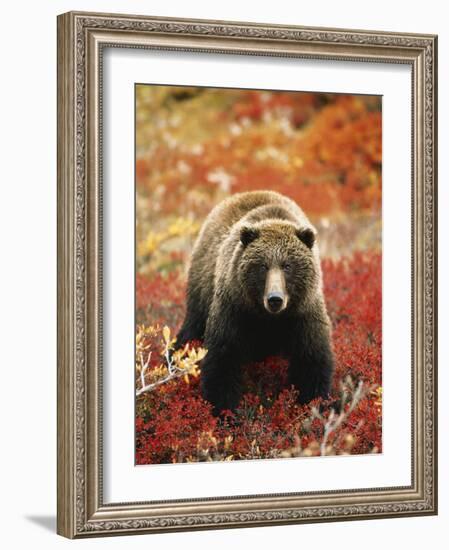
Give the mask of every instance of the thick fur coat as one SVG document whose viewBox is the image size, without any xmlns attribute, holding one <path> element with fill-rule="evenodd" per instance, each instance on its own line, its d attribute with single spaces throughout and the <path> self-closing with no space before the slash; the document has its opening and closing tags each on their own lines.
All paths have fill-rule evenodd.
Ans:
<svg viewBox="0 0 449 550">
<path fill-rule="evenodd" d="M 330 389 L 334 362 L 331 344 L 331 330 L 323 296 L 321 270 L 315 230 L 297 203 L 275 192 L 257 191 L 233 195 L 215 207 L 206 219 L 195 244 L 189 267 L 186 317 L 177 339 L 177 345 L 181 346 L 190 340 L 204 340 L 204 346 L 208 351 L 202 365 L 201 383 L 203 396 L 213 405 L 215 414 L 224 409 L 235 409 L 242 395 L 241 366 L 250 362 L 260 360 L 270 355 L 281 355 L 289 360 L 289 380 L 299 391 L 299 399 L 302 404 L 318 396 L 327 397 Z"/>
</svg>

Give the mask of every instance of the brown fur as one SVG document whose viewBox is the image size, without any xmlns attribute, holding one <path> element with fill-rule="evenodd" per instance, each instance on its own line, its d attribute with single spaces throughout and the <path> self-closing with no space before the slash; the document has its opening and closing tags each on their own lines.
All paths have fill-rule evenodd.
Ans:
<svg viewBox="0 0 449 550">
<path fill-rule="evenodd" d="M 241 394 L 240 369 L 241 364 L 277 353 L 290 359 L 290 381 L 299 388 L 301 402 L 328 393 L 333 369 L 333 359 L 330 342 L 330 325 L 324 302 L 318 247 L 315 241 L 316 232 L 306 216 L 296 203 L 276 192 L 258 191 L 233 195 L 214 208 L 205 221 L 195 244 L 189 270 L 186 319 L 178 337 L 179 347 L 189 340 L 203 339 L 208 352 L 202 366 L 202 385 L 204 397 L 213 403 L 216 414 L 224 408 L 236 408 Z M 267 306 L 268 273 L 275 274 L 283 298 L 282 309 L 273 314 Z"/>
</svg>

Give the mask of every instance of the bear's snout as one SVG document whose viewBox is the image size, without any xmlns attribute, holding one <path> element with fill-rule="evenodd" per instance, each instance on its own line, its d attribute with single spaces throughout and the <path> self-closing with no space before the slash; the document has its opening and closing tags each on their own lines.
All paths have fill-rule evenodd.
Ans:
<svg viewBox="0 0 449 550">
<path fill-rule="evenodd" d="M 280 268 L 276 267 L 270 269 L 267 274 L 264 296 L 264 308 L 270 313 L 279 313 L 287 307 L 288 297 L 286 290 L 285 277 L 283 272 Z"/>
</svg>

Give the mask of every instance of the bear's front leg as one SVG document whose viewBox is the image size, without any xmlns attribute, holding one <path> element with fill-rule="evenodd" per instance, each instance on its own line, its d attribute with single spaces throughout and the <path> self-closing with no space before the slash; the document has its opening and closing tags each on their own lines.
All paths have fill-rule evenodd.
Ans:
<svg viewBox="0 0 449 550">
<path fill-rule="evenodd" d="M 202 362 L 201 369 L 201 385 L 203 397 L 213 405 L 213 411 L 216 416 L 224 409 L 235 410 L 240 400 L 242 392 L 242 376 L 241 367 L 245 360 L 245 339 L 241 325 L 239 313 L 233 310 L 230 300 L 224 299 L 216 292 L 206 327 L 204 345 L 207 350 L 207 354 Z"/>
<path fill-rule="evenodd" d="M 187 342 L 195 340 L 201 340 L 204 338 L 207 316 L 207 311 L 198 294 L 189 288 L 188 293 L 186 313 L 182 326 L 176 338 L 175 349 L 181 349 Z"/>
<path fill-rule="evenodd" d="M 328 398 L 331 389 L 334 366 L 334 358 L 331 346 L 330 326 L 327 318 L 321 319 L 314 317 L 302 319 L 295 333 L 290 357 L 289 376 L 289 383 L 294 385 L 299 391 L 299 401 L 302 405 L 317 397 Z"/>
<path fill-rule="evenodd" d="M 202 394 L 205 399 L 213 405 L 213 415 L 218 416 L 223 409 L 235 410 L 241 398 L 241 368 L 236 355 L 224 344 L 217 349 L 213 346 L 208 352 L 202 363 L 201 370 L 201 382 Z"/>
</svg>

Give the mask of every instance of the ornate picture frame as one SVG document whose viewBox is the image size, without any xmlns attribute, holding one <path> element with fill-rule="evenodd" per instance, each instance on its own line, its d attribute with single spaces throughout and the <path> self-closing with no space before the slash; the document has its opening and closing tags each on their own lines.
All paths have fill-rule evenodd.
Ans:
<svg viewBox="0 0 449 550">
<path fill-rule="evenodd" d="M 72 12 L 58 16 L 58 459 L 57 532 L 69 538 L 110 535 L 287 524 L 311 522 L 430 515 L 437 513 L 437 115 L 437 36 L 429 35 L 313 28 L 245 23 Z M 102 381 L 103 279 L 102 246 L 103 240 L 102 77 L 104 48 L 125 48 L 277 57 L 407 65 L 411 68 L 412 178 L 411 275 L 412 279 L 411 422 L 412 427 L 411 464 L 411 485 L 403 486 L 223 497 L 198 499 L 152 500 L 150 489 L 147 502 L 104 503 L 103 494 L 103 392 Z"/>
</svg>

